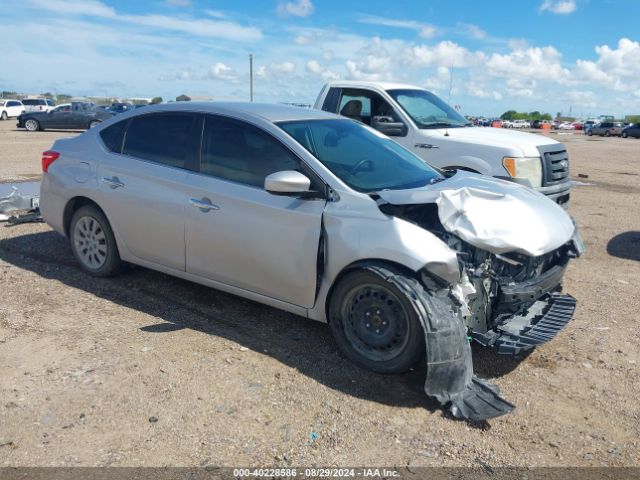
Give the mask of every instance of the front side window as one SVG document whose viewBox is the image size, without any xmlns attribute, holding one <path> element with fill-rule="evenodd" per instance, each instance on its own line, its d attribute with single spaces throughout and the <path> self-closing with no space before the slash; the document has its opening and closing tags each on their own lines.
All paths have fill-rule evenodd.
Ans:
<svg viewBox="0 0 640 480">
<path fill-rule="evenodd" d="M 196 118 L 195 114 L 173 113 L 160 113 L 156 114 L 143 115 L 132 118 L 126 133 L 122 153 L 168 166 L 179 168 L 187 168 L 190 160 L 193 144 L 192 140 Z"/>
<path fill-rule="evenodd" d="M 389 90 L 388 92 L 398 103 L 412 119 L 420 129 L 461 127 L 471 125 L 467 120 L 434 94 L 424 90 L 417 90 L 407 89 L 405 90 Z"/>
<path fill-rule="evenodd" d="M 362 192 L 372 192 L 387 189 L 404 189 L 420 187 L 444 178 L 440 174 L 414 155 L 389 138 L 366 127 L 348 120 L 338 119 L 332 120 L 311 120 L 284 122 L 277 124 L 312 154 L 339 178 L 352 188 Z"/>
<path fill-rule="evenodd" d="M 214 117 L 206 117 L 203 132 L 200 171 L 205 174 L 248 185 L 263 188 L 265 177 L 273 173 L 280 171 L 300 169 L 300 162 L 289 150 L 269 134 L 255 127 L 242 122 Z"/>
</svg>

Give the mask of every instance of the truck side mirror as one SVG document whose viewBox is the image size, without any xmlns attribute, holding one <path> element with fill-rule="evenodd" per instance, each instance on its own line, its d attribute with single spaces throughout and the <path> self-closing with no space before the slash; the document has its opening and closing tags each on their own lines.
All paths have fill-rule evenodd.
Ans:
<svg viewBox="0 0 640 480">
<path fill-rule="evenodd" d="M 394 121 L 393 117 L 387 116 L 372 116 L 371 119 L 371 127 L 375 129 L 388 136 L 402 136 L 406 135 L 406 125 L 403 123 Z"/>
</svg>

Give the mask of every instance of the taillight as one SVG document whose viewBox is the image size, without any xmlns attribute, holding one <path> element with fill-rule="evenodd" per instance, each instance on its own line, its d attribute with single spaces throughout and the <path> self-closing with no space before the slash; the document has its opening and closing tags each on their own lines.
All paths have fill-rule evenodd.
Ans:
<svg viewBox="0 0 640 480">
<path fill-rule="evenodd" d="M 55 160 L 59 158 L 60 154 L 57 152 L 53 151 L 49 150 L 51 151 L 47 151 L 43 152 L 42 157 L 42 171 L 44 172 L 48 172 L 49 167 Z"/>
</svg>

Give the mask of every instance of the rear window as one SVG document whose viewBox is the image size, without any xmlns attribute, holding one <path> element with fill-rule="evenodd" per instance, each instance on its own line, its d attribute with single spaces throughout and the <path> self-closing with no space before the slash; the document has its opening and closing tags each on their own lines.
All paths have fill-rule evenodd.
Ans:
<svg viewBox="0 0 640 480">
<path fill-rule="evenodd" d="M 196 118 L 195 114 L 177 113 L 160 113 L 134 117 L 129 125 L 125 137 L 123 153 L 132 156 L 177 168 L 187 168 L 194 146 L 191 140 L 194 129 Z"/>
<path fill-rule="evenodd" d="M 5 105 L 5 102 L 4 101 L 0 101 L 0 107 Z"/>
</svg>

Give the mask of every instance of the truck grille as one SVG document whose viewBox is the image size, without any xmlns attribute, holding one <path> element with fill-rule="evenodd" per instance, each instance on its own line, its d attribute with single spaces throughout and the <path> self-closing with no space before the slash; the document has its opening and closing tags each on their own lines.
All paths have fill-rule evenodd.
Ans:
<svg viewBox="0 0 640 480">
<path fill-rule="evenodd" d="M 569 176 L 569 162 L 568 155 L 566 150 L 559 150 L 557 151 L 553 151 L 543 152 L 543 177 L 544 179 L 543 186 L 555 185 L 563 182 L 567 180 Z"/>
</svg>

